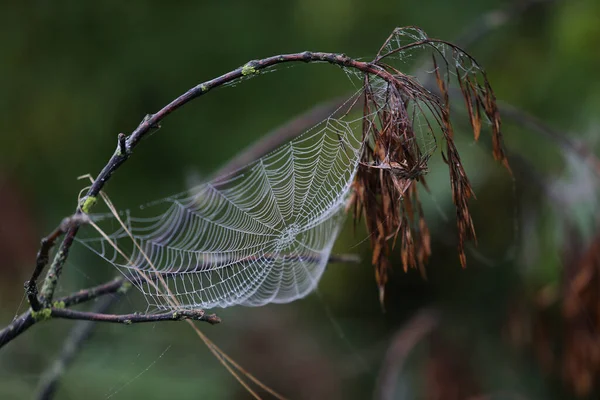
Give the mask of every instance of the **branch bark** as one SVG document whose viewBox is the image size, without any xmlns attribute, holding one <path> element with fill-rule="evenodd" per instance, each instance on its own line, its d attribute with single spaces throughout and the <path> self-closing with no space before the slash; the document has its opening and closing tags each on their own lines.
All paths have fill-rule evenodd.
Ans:
<svg viewBox="0 0 600 400">
<path fill-rule="evenodd" d="M 86 221 L 87 216 L 84 214 L 78 217 L 74 216 L 65 218 L 57 228 L 50 234 L 41 240 L 40 250 L 38 252 L 36 259 L 36 265 L 31 277 L 28 281 L 25 282 L 25 290 L 29 303 L 34 311 L 37 311 L 43 307 L 38 297 L 37 281 L 41 273 L 49 260 L 49 252 L 55 244 L 56 240 L 61 236 L 72 226 L 78 225 Z"/>
<path fill-rule="evenodd" d="M 51 318 L 56 318 L 102 322 L 119 323 L 129 325 L 135 323 L 152 322 L 192 320 L 208 322 L 213 325 L 221 322 L 220 318 L 214 314 L 206 314 L 204 310 L 185 310 L 173 311 L 157 314 L 142 314 L 138 313 L 124 314 L 105 314 L 92 312 L 80 311 L 64 308 L 51 307 L 49 310 Z"/>
</svg>

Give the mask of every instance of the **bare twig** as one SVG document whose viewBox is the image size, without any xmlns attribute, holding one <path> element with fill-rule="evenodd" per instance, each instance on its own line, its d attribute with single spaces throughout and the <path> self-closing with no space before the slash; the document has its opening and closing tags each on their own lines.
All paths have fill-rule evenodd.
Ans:
<svg viewBox="0 0 600 400">
<path fill-rule="evenodd" d="M 90 288 L 81 290 L 70 295 L 57 300 L 55 304 L 63 307 L 67 307 L 88 301 L 107 294 L 112 294 L 114 296 L 126 291 L 128 282 L 123 278 L 117 278 L 109 282 Z M 0 348 L 14 339 L 35 324 L 52 316 L 48 312 L 43 309 L 36 311 L 30 309 L 14 319 L 10 324 L 0 331 Z"/>
<path fill-rule="evenodd" d="M 64 304 L 65 307 L 68 307 L 86 302 L 108 294 L 123 293 L 127 291 L 130 284 L 126 278 L 122 277 L 118 277 L 110 281 L 87 289 L 82 289 L 67 296 L 58 299 L 57 302 Z"/>
<path fill-rule="evenodd" d="M 58 299 L 54 302 L 61 307 L 69 307 L 92 300 L 110 293 L 113 299 L 124 293 L 128 290 L 130 284 L 124 277 L 120 277 L 100 285 L 85 289 L 80 290 L 70 295 Z M 42 310 L 37 312 L 30 309 L 13 320 L 12 323 L 0 331 L 0 348 L 18 336 L 36 323 L 54 316 L 47 311 Z"/>
<path fill-rule="evenodd" d="M 65 218 L 53 232 L 41 240 L 40 250 L 38 252 L 36 259 L 36 265 L 31 277 L 25 284 L 26 294 L 30 305 L 33 310 L 37 311 L 42 308 L 42 305 L 38 298 L 38 294 L 37 281 L 41 273 L 49 260 L 49 253 L 51 249 L 55 244 L 56 240 L 62 235 L 71 227 L 85 222 L 87 216 L 85 215 L 75 216 Z"/>
<path fill-rule="evenodd" d="M 129 325 L 135 323 L 169 321 L 180 321 L 189 319 L 194 320 L 207 322 L 211 324 L 216 324 L 221 322 L 220 318 L 214 314 L 207 314 L 202 310 L 185 310 L 173 311 L 157 314 L 144 314 L 138 313 L 115 315 L 117 314 L 104 314 L 92 312 L 79 311 L 70 309 L 50 307 L 50 317 L 66 319 L 118 323 Z"/>
</svg>

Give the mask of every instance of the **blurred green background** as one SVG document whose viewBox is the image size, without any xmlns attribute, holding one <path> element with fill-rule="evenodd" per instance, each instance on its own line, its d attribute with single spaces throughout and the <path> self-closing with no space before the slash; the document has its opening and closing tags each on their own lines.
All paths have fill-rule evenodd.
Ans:
<svg viewBox="0 0 600 400">
<path fill-rule="evenodd" d="M 597 238 L 597 175 L 580 159 L 550 139 L 505 118 L 504 131 L 507 148 L 521 163 L 513 165 L 516 183 L 494 162 L 485 143 L 475 144 L 468 132 L 458 132 L 458 147 L 478 198 L 471 203 L 480 246 L 468 252 L 469 267 L 462 270 L 457 257 L 454 215 L 444 165 L 431 171 L 432 195 L 424 198 L 434 248 L 425 282 L 415 270 L 404 273 L 396 253 L 384 313 L 380 307 L 365 230 L 345 229 L 334 252 L 360 254 L 364 261 L 361 265 L 330 265 L 316 294 L 292 304 L 216 310 L 225 322 L 216 326 L 199 325 L 218 345 L 258 378 L 291 399 L 371 398 L 381 390 L 383 370 L 393 363 L 394 398 L 420 399 L 499 398 L 555 399 L 598 398 L 600 360 L 573 377 L 567 372 L 570 334 L 590 334 L 591 346 L 572 353 L 600 351 L 600 304 L 589 300 L 579 308 L 588 318 L 572 327 L 561 304 L 579 260 Z M 87 183 L 76 178 L 86 173 L 97 174 L 115 149 L 117 133 L 132 131 L 142 119 L 194 85 L 236 68 L 251 59 L 304 50 L 342 52 L 354 57 L 372 57 L 395 26 L 417 25 L 431 36 L 453 41 L 490 11 L 510 5 L 499 1 L 306 0 L 278 2 L 47 2 L 1 2 L 0 105 L 0 317 L 4 325 L 26 308 L 22 286 L 32 270 L 39 240 L 75 209 L 77 194 Z M 335 66 L 302 64 L 209 93 L 165 119 L 162 130 L 146 139 L 104 189 L 122 210 L 184 190 L 188 182 L 201 180 L 267 132 L 317 104 L 353 91 L 344 73 Z M 600 100 L 600 2 L 591 0 L 538 3 L 467 48 L 486 69 L 498 98 L 535 116 L 597 155 Z M 55 398 L 63 399 L 192 398 L 250 398 L 184 323 L 161 323 L 129 326 L 99 325 L 65 373 Z M 37 325 L 0 350 L 0 398 L 33 398 L 41 374 L 58 355 L 72 322 L 57 320 Z M 77 247 L 66 266 L 59 290 L 64 294 L 111 279 L 116 271 Z M 139 297 L 132 293 L 112 311 L 126 313 L 144 309 Z M 393 342 L 408 347 L 408 358 L 389 350 Z M 434 322 L 433 327 L 419 336 L 423 319 Z M 592 289 L 600 290 L 600 278 L 596 277 Z"/>
</svg>

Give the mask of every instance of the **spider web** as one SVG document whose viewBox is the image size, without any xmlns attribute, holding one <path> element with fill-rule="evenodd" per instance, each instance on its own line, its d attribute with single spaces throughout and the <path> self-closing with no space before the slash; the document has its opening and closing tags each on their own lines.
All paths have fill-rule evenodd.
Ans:
<svg viewBox="0 0 600 400">
<path fill-rule="evenodd" d="M 93 234 L 78 241 L 121 271 L 144 295 L 151 310 L 173 309 L 173 295 L 182 308 L 210 308 L 236 305 L 259 306 L 269 303 L 286 303 L 305 296 L 315 288 L 325 268 L 333 245 L 345 217 L 345 209 L 362 149 L 362 143 L 355 133 L 362 120 L 347 121 L 330 117 L 295 139 L 236 172 L 181 193 L 141 207 L 139 213 L 151 216 L 134 216 L 130 210 L 121 214 L 127 230 L 108 215 L 91 216 L 106 235 Z M 158 275 L 168 278 L 168 290 L 150 282 L 159 279 Z"/>
</svg>

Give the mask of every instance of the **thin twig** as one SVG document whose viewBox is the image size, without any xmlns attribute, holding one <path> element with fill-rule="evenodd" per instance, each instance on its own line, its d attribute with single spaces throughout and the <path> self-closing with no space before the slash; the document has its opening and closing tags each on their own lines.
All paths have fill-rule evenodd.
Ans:
<svg viewBox="0 0 600 400">
<path fill-rule="evenodd" d="M 92 300 L 110 293 L 113 298 L 125 293 L 128 289 L 130 285 L 129 281 L 122 277 L 120 277 L 105 283 L 89 288 L 80 290 L 67 296 L 57 299 L 54 304 L 61 307 L 69 307 Z M 52 317 L 50 313 L 42 310 L 37 312 L 30 309 L 17 317 L 6 327 L 0 331 L 0 348 L 14 339 L 36 323 Z"/>
<path fill-rule="evenodd" d="M 185 310 L 173 311 L 157 314 L 143 314 L 139 313 L 125 314 L 104 314 L 92 312 L 80 311 L 64 308 L 49 307 L 50 317 L 75 320 L 81 320 L 102 322 L 119 323 L 129 325 L 135 323 L 170 321 L 194 320 L 207 322 L 211 324 L 216 324 L 221 322 L 220 318 L 214 314 L 207 314 L 202 310 Z"/>
<path fill-rule="evenodd" d="M 49 261 L 49 253 L 51 249 L 55 244 L 56 240 L 67 231 L 71 227 L 86 222 L 87 216 L 84 214 L 79 216 L 73 216 L 63 219 L 57 228 L 47 236 L 41 240 L 41 244 L 36 259 L 36 265 L 31 277 L 28 281 L 25 282 L 25 289 L 28 300 L 31 307 L 34 311 L 38 311 L 43 307 L 38 297 L 37 281 L 41 273 Z"/>
<path fill-rule="evenodd" d="M 67 296 L 57 299 L 57 303 L 64 304 L 65 307 L 69 307 L 75 305 L 90 301 L 107 294 L 113 294 L 121 292 L 126 292 L 128 288 L 129 282 L 125 277 L 118 277 L 110 281 L 90 288 L 82 289 Z"/>
<path fill-rule="evenodd" d="M 0 331 L 0 349 L 35 324 L 39 322 L 54 318 L 108 322 L 122 323 L 127 324 L 140 322 L 175 321 L 190 319 L 209 322 L 215 324 L 221 321 L 215 314 L 205 315 L 204 310 L 183 310 L 159 314 L 141 314 L 137 313 L 121 315 L 115 315 L 99 314 L 92 312 L 86 312 L 57 307 L 44 308 L 37 312 L 30 310 L 22 314 L 6 327 Z M 92 292 L 88 292 L 88 300 L 93 297 Z M 54 304 L 62 306 L 61 301 L 56 301 Z"/>
</svg>

